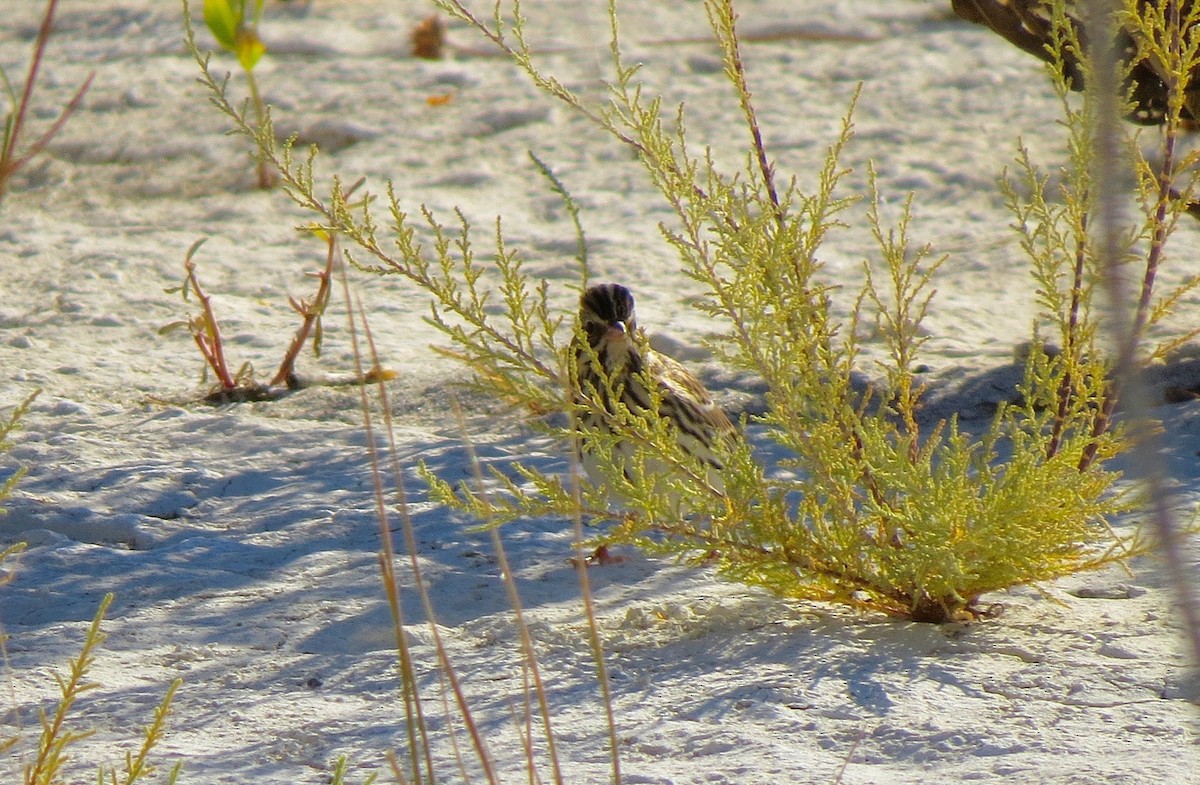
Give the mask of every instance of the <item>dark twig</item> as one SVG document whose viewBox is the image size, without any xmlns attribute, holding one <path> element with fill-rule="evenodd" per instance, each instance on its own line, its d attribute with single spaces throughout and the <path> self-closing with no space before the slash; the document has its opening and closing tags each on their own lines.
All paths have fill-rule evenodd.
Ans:
<svg viewBox="0 0 1200 785">
<path fill-rule="evenodd" d="M 1077 366 L 1081 344 L 1079 332 L 1079 320 L 1087 260 L 1087 213 L 1080 217 L 1075 253 L 1068 319 L 1063 356 L 1066 361 L 1066 368 L 1057 392 L 1057 406 L 1049 444 L 1047 448 L 1047 459 L 1052 459 L 1059 451 L 1065 431 L 1067 415 L 1072 401 L 1074 381 L 1073 371 Z M 1097 444 L 1094 440 L 1084 449 L 1091 454 L 1086 463 L 1080 462 L 1079 471 L 1085 471 L 1094 459 Z M 1093 437 L 1098 437 L 1100 433 L 1093 433 Z M 1111 391 L 1106 400 L 1111 397 Z"/>
<path fill-rule="evenodd" d="M 776 186 L 774 168 L 769 161 L 753 102 L 740 49 L 739 38 L 736 28 L 737 15 L 734 9 L 732 0 L 722 0 L 725 10 L 725 15 L 711 15 L 710 23 L 715 30 L 720 30 L 720 43 L 725 52 L 726 63 L 730 78 L 735 84 L 743 113 L 750 132 L 757 163 L 770 201 L 776 210 L 777 223 L 783 224 L 784 219 Z"/>
</svg>

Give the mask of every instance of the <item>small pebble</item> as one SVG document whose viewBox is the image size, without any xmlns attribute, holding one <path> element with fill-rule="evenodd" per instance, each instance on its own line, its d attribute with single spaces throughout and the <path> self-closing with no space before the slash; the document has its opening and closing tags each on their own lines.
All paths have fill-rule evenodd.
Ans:
<svg viewBox="0 0 1200 785">
<path fill-rule="evenodd" d="M 514 109 L 497 109 L 483 112 L 474 119 L 473 126 L 469 133 L 473 136 L 485 136 L 495 134 L 530 124 L 546 120 L 548 116 L 548 110 L 544 107 L 530 107 Z"/>
<path fill-rule="evenodd" d="M 380 136 L 382 132 L 374 127 L 348 120 L 325 118 L 314 122 L 307 126 L 296 131 L 296 144 L 303 147 L 315 144 L 325 153 L 332 153 L 340 151 L 360 142 L 370 140 Z M 281 131 L 281 136 L 288 137 L 291 133 Z"/>
<path fill-rule="evenodd" d="M 1118 659 L 1131 660 L 1140 659 L 1140 655 L 1134 651 L 1118 644 L 1109 642 L 1104 644 L 1098 649 L 1098 653 L 1104 656 Z"/>
<path fill-rule="evenodd" d="M 698 55 L 687 58 L 687 66 L 692 73 L 699 74 L 709 74 L 718 73 L 722 71 L 724 67 L 722 60 L 717 57 Z"/>
<path fill-rule="evenodd" d="M 1070 592 L 1074 596 L 1086 599 L 1129 599 L 1142 596 L 1146 593 L 1146 588 L 1120 583 L 1113 585 L 1084 586 Z"/>
</svg>

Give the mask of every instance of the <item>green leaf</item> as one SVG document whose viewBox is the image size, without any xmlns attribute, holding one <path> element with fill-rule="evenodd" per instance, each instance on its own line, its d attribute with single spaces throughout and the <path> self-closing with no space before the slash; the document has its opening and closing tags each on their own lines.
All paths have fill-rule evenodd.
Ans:
<svg viewBox="0 0 1200 785">
<path fill-rule="evenodd" d="M 238 34 L 234 50 L 243 69 L 248 72 L 252 70 L 267 49 L 255 31 L 250 29 L 241 29 Z"/>
<path fill-rule="evenodd" d="M 229 51 L 237 51 L 237 36 L 242 22 L 241 15 L 236 13 L 231 0 L 204 0 L 204 18 L 209 29 L 220 44 Z"/>
</svg>

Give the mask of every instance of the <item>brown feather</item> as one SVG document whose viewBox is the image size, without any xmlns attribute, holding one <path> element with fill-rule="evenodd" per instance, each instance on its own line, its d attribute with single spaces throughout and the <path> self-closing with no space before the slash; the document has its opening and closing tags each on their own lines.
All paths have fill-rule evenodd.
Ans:
<svg viewBox="0 0 1200 785">
<path fill-rule="evenodd" d="M 1053 28 L 1045 0 L 952 0 L 952 9 L 963 19 L 989 28 L 1016 46 L 1048 63 L 1055 63 L 1049 49 L 1053 44 Z M 1130 89 L 1134 107 L 1126 119 L 1142 125 L 1158 125 L 1164 122 L 1167 109 L 1167 76 L 1157 62 L 1140 54 L 1134 31 L 1121 27 L 1116 34 L 1117 56 L 1130 67 L 1126 87 Z M 1061 65 L 1064 79 L 1072 90 L 1080 91 L 1084 88 L 1082 66 L 1075 51 L 1068 50 L 1061 52 Z M 1194 73 L 1184 97 L 1183 119 L 1190 122 L 1200 121 L 1200 86 Z M 1068 3 L 1065 10 L 1066 18 L 1082 46 L 1087 47 L 1085 26 L 1074 3 Z M 1186 17 L 1194 0 L 1180 0 L 1181 15 Z M 1163 0 L 1139 0 L 1138 9 L 1160 4 Z"/>
<path fill-rule="evenodd" d="M 710 484 L 719 491 L 724 485 L 714 471 L 724 468 L 723 457 L 735 444 L 736 429 L 699 380 L 677 361 L 650 348 L 637 328 L 632 296 L 627 288 L 616 284 L 602 284 L 590 287 L 581 298 L 579 317 L 583 333 L 597 361 L 582 343 L 574 345 L 577 391 L 593 391 L 600 396 L 602 409 L 589 412 L 583 420 L 585 457 L 588 430 L 610 430 L 615 408 L 606 398 L 607 390 L 595 365 L 598 360 L 624 405 L 633 413 L 669 418 L 682 449 L 710 467 Z M 659 400 L 658 411 L 651 412 L 653 396 L 644 388 L 639 374 L 643 368 L 656 383 Z"/>
</svg>

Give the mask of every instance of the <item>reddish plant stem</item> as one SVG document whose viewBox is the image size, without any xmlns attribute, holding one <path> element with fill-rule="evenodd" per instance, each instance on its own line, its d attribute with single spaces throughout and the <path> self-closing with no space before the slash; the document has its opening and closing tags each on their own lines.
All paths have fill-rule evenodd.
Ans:
<svg viewBox="0 0 1200 785">
<path fill-rule="evenodd" d="M 77 110 L 95 75 L 94 71 L 89 74 L 72 98 L 47 131 L 35 141 L 23 155 L 17 156 L 17 145 L 32 98 L 36 80 L 53 27 L 53 22 L 58 0 L 48 0 L 46 11 L 35 44 L 30 66 L 9 132 L 0 151 L 0 199 L 4 195 L 9 179 L 31 159 L 42 151 L 65 124 L 68 118 Z"/>
<path fill-rule="evenodd" d="M 294 388 L 296 384 L 295 363 L 316 324 L 324 313 L 330 298 L 332 274 L 337 253 L 336 235 L 329 234 L 327 259 L 324 269 L 314 275 L 320 280 L 316 295 L 311 301 L 290 299 L 290 305 L 304 318 L 286 352 L 277 372 L 270 382 L 271 386 L 286 384 L 290 388 Z"/>
<path fill-rule="evenodd" d="M 1057 409 L 1047 450 L 1047 460 L 1051 459 L 1058 453 L 1065 430 L 1066 418 L 1071 402 L 1072 388 L 1074 383 L 1072 368 L 1076 367 L 1078 346 L 1078 324 L 1086 260 L 1087 213 L 1080 217 L 1079 234 L 1076 249 L 1068 317 L 1068 328 L 1062 355 L 1066 358 L 1067 366 L 1057 394 Z"/>
<path fill-rule="evenodd" d="M 58 0 L 48 0 L 46 12 L 38 33 L 26 81 L 23 87 L 21 98 L 16 109 L 16 115 L 13 122 L 12 131 L 0 156 L 6 162 L 14 159 L 16 142 L 30 104 L 38 71 L 53 28 L 53 21 Z"/>
<path fill-rule="evenodd" d="M 210 297 L 202 288 L 196 275 L 194 262 L 189 259 L 185 262 L 187 282 L 199 301 L 203 310 L 202 323 L 197 326 L 193 320 L 191 331 L 197 345 L 209 366 L 213 371 L 223 389 L 230 390 L 237 388 L 237 384 L 229 370 L 224 354 L 223 341 Z"/>
<path fill-rule="evenodd" d="M 758 166 L 770 200 L 776 211 L 776 221 L 782 226 L 784 219 L 775 183 L 774 172 L 767 155 L 760 127 L 753 104 L 739 45 L 739 37 L 736 32 L 737 15 L 734 10 L 731 0 L 725 0 L 724 4 L 730 21 L 729 39 L 726 44 L 730 60 L 738 86 L 739 100 L 751 135 Z"/>
<path fill-rule="evenodd" d="M 1178 111 L 1168 111 L 1165 124 L 1162 162 L 1157 173 L 1157 200 L 1152 227 L 1151 240 L 1134 318 L 1129 332 L 1119 349 L 1124 361 L 1137 364 L 1136 349 L 1148 325 L 1157 271 L 1162 261 L 1168 232 L 1168 208 L 1172 198 L 1175 163 L 1175 147 L 1179 132 Z M 1080 471 L 1086 469 L 1094 462 L 1098 447 L 1097 438 L 1107 431 L 1116 407 L 1118 392 L 1112 388 L 1105 397 L 1099 414 L 1094 422 L 1092 432 L 1093 441 L 1085 448 L 1079 464 Z M 1179 11 L 1178 4 L 1172 1 L 1167 9 L 1171 40 L 1169 44 L 1170 51 L 1178 55 L 1181 49 Z M 1180 88 L 1173 70 L 1168 67 L 1165 79 L 1168 96 L 1178 95 Z M 1118 275 L 1115 266 L 1109 274 Z"/>
</svg>

